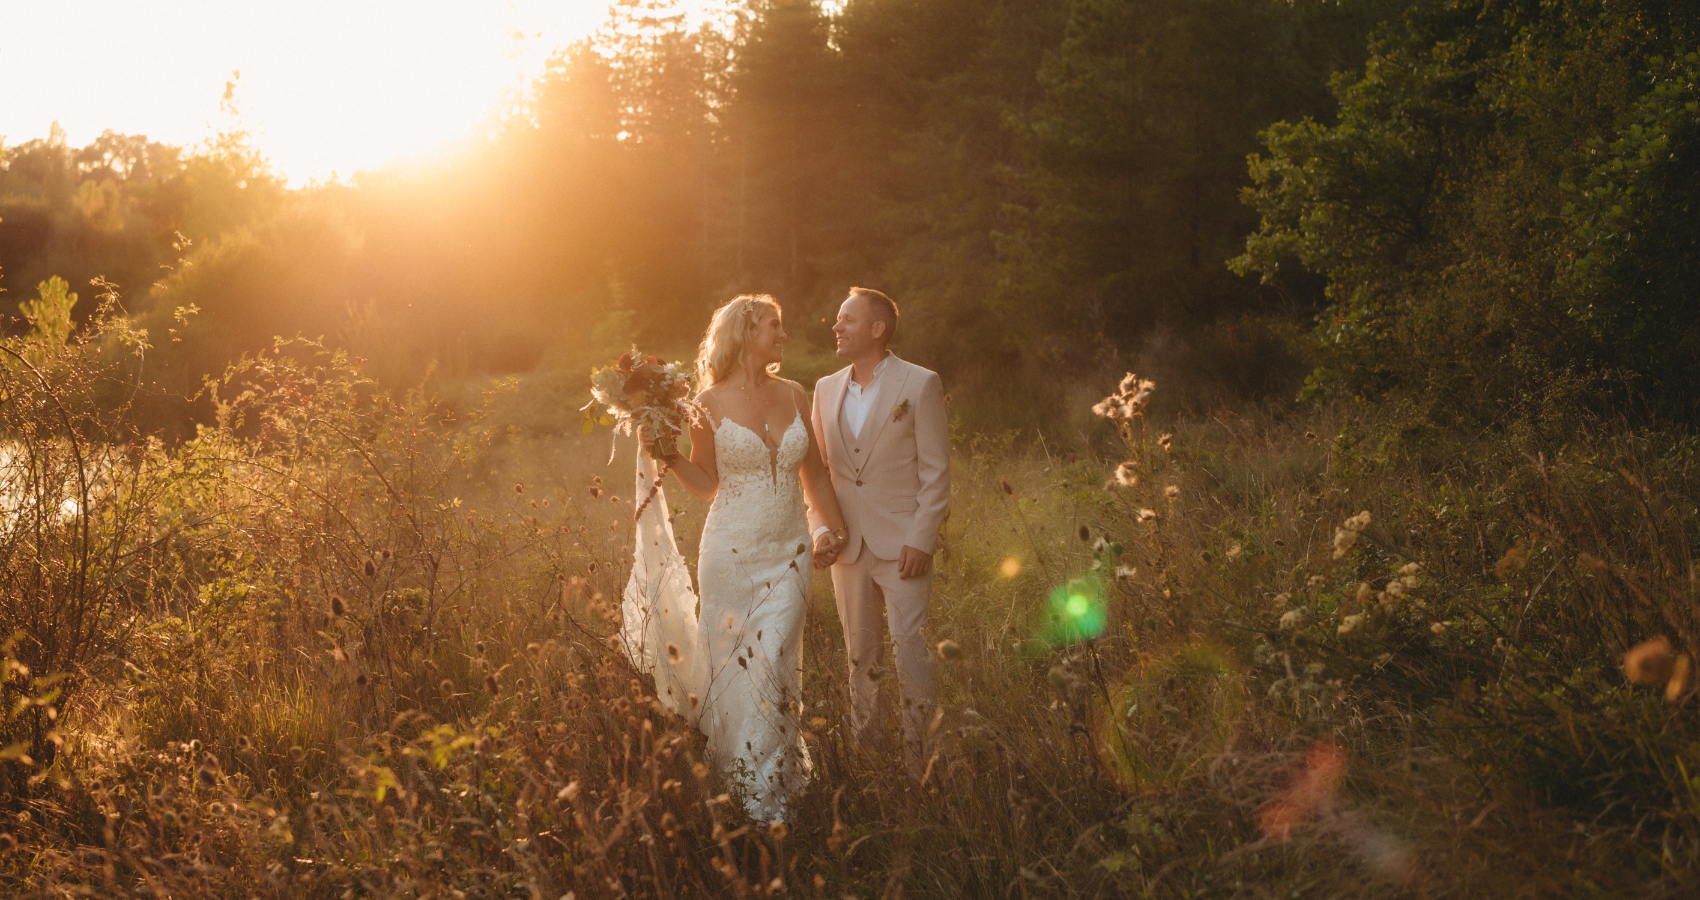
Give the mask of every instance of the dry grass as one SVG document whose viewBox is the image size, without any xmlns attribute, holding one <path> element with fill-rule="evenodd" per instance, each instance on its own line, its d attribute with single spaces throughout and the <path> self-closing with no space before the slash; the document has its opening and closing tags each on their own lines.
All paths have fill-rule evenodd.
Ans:
<svg viewBox="0 0 1700 900">
<path fill-rule="evenodd" d="M 806 637 L 805 714 L 817 775 L 783 830 L 754 829 L 699 760 L 699 738 L 663 712 L 610 643 L 629 541 L 630 463 L 605 468 L 605 438 L 529 437 L 504 424 L 504 394 L 455 417 L 420 397 L 385 399 L 350 361 L 298 345 L 231 374 L 219 427 L 176 450 L 136 458 L 155 490 L 128 546 L 153 548 L 113 592 L 102 651 L 73 660 L 65 694 L 40 684 L 30 625 L 7 651 L 30 675 L 8 668 L 8 741 L 51 708 L 53 759 L 7 762 L 0 878 L 10 896 L 544 897 L 655 896 L 1535 896 L 1592 892 L 1681 895 L 1695 867 L 1694 697 L 1628 685 L 1617 667 L 1627 647 L 1656 634 L 1693 653 L 1694 442 L 1621 428 L 1577 435 L 1566 447 L 1518 448 L 1502 435 L 1469 442 L 1377 411 L 1342 407 L 1177 420 L 1166 443 L 1137 416 L 1109 454 L 983 435 L 960 440 L 931 628 L 944 650 L 938 753 L 922 783 L 845 739 L 845 660 L 826 578 L 817 578 Z M 673 491 L 682 543 L 693 548 L 702 507 Z M 12 528 L 5 565 L 31 547 L 58 546 Z M 1344 552 L 1335 532 L 1362 510 Z"/>
</svg>

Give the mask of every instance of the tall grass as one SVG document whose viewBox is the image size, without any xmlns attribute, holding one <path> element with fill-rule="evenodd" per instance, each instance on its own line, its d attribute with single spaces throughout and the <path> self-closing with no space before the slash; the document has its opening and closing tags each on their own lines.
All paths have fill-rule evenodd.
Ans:
<svg viewBox="0 0 1700 900">
<path fill-rule="evenodd" d="M 57 753 L 21 747 L 5 763 L 0 878 L 11 896 L 1506 896 L 1600 892 L 1677 896 L 1692 886 L 1697 812 L 1690 776 L 1699 772 L 1692 691 L 1631 684 L 1621 670 L 1625 650 L 1662 635 L 1678 655 L 1694 651 L 1695 441 L 1688 437 L 1607 425 L 1575 432 L 1565 443 L 1453 434 L 1391 406 L 1244 410 L 1157 423 L 1143 408 L 1063 449 L 1012 434 L 959 434 L 929 639 L 938 646 L 942 708 L 934 756 L 918 781 L 848 737 L 847 665 L 827 579 L 817 576 L 804 651 L 812 784 L 783 827 L 756 828 L 702 759 L 700 737 L 661 709 L 613 644 L 634 500 L 628 462 L 607 466 L 605 436 L 546 435 L 515 427 L 524 385 L 494 384 L 487 397 L 455 410 L 420 394 L 392 396 L 365 379 L 359 362 L 306 343 L 243 362 L 216 383 L 217 424 L 173 449 L 124 455 L 133 514 L 8 530 L 3 631 L 19 636 L 6 646 L 9 741 L 34 715 Z M 62 595 L 27 579 L 68 552 L 53 528 L 107 528 L 114 589 L 81 656 L 46 659 L 53 621 L 38 616 Z M 668 495 L 687 548 L 693 548 L 704 509 L 679 491 Z M 43 447 L 70 447 L 49 418 L 33 434 Z M 54 383 L 60 398 L 77 395 L 77 379 Z"/>
</svg>

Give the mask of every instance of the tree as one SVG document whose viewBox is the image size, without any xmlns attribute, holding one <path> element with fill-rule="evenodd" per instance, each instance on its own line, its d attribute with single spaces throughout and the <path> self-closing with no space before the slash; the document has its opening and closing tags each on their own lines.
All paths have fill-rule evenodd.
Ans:
<svg viewBox="0 0 1700 900">
<path fill-rule="evenodd" d="M 1329 308 L 1318 329 L 1323 361 L 1310 382 L 1316 391 L 1422 391 L 1456 409 L 1490 415 L 1514 405 L 1552 406 L 1565 393 L 1553 387 L 1614 372 L 1691 408 L 1699 327 L 1691 284 L 1699 261 L 1691 174 L 1697 143 L 1694 64 L 1684 51 L 1695 44 L 1697 18 L 1691 5 L 1660 0 L 1502 5 L 1437 1 L 1420 3 L 1378 37 L 1362 77 L 1335 79 L 1340 121 L 1279 123 L 1265 133 L 1269 153 L 1251 162 L 1255 188 L 1246 195 L 1263 220 L 1234 266 L 1269 277 L 1292 260 L 1326 278 Z"/>
</svg>

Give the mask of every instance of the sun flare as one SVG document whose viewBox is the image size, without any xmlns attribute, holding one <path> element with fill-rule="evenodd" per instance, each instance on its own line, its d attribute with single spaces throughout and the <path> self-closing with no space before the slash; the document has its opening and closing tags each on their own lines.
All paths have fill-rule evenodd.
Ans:
<svg viewBox="0 0 1700 900">
<path fill-rule="evenodd" d="M 7 12 L 6 43 L 0 47 L 0 87 L 8 98 L 0 107 L 0 142 L 8 146 L 47 136 L 56 122 L 71 145 L 84 145 L 107 129 L 183 146 L 197 145 L 220 131 L 243 129 L 276 170 L 297 186 L 403 161 L 433 157 L 479 135 L 483 126 L 513 106 L 555 51 L 593 32 L 608 19 L 608 0 L 458 0 L 454 2 L 401 3 L 390 0 L 308 0 L 286 6 L 245 0 L 178 0 L 165 4 L 139 4 L 113 0 L 87 0 L 74 4 L 20 4 Z M 701 21 L 722 5 L 714 0 L 691 0 L 680 5 L 691 21 Z M 230 81 L 234 81 L 234 115 L 220 107 Z"/>
</svg>

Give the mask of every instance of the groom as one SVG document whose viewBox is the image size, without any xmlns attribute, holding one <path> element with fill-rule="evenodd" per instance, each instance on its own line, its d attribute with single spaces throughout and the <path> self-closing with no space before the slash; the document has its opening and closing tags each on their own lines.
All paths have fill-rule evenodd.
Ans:
<svg viewBox="0 0 1700 900">
<path fill-rule="evenodd" d="M 880 291 L 856 287 L 842 304 L 834 328 L 837 355 L 852 365 L 818 381 L 813 400 L 813 422 L 845 520 L 844 532 L 834 533 L 816 519 L 814 535 L 824 561 L 831 562 L 837 606 L 849 653 L 853 727 L 864 746 L 873 736 L 878 685 L 872 676 L 881 650 L 882 626 L 889 627 L 901 689 L 906 759 L 912 769 L 924 761 L 925 739 L 937 696 L 933 662 L 921 632 L 926 624 L 934 550 L 949 498 L 949 444 L 943 389 L 938 374 L 899 359 L 886 349 L 897 331 L 898 313 L 895 303 Z"/>
</svg>

